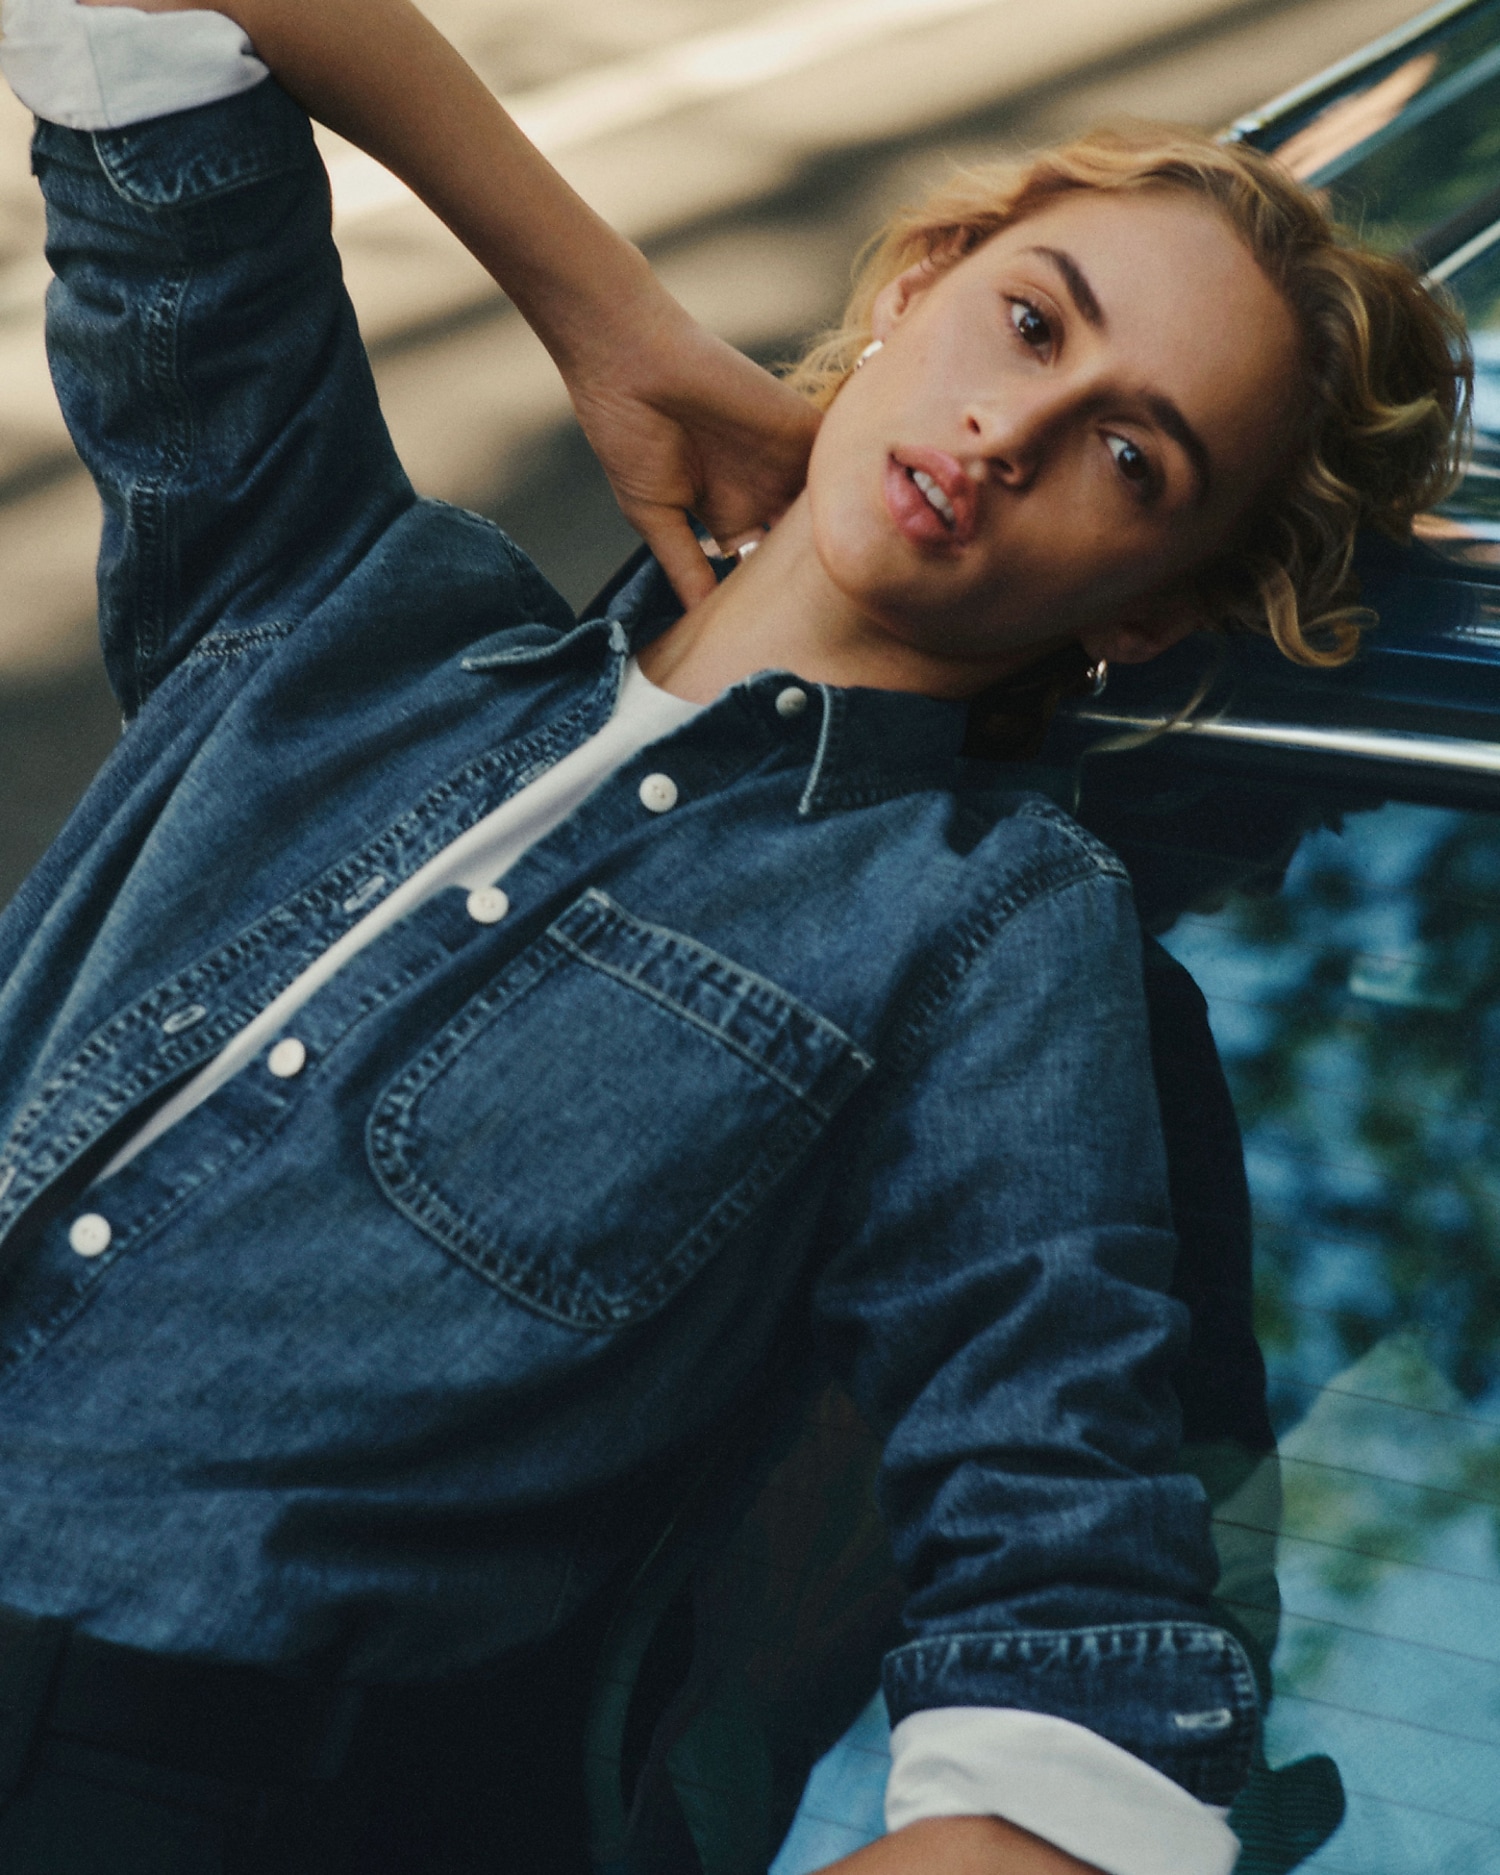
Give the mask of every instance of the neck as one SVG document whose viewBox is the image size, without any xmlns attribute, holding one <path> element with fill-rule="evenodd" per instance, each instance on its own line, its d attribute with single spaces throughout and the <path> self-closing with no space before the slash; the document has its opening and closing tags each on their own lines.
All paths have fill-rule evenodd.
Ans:
<svg viewBox="0 0 1500 1875">
<path fill-rule="evenodd" d="M 1036 657 L 1036 647 L 981 661 L 958 659 L 911 645 L 854 606 L 827 576 L 814 545 L 808 499 L 804 492 L 751 558 L 640 652 L 640 668 L 653 683 L 687 700 L 707 704 L 730 686 L 757 671 L 784 667 L 811 683 L 878 688 L 962 701 Z"/>
</svg>

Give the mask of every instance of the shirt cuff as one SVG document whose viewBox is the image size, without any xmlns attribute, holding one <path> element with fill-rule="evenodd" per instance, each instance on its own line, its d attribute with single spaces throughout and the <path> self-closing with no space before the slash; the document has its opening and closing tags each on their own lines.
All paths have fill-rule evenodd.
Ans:
<svg viewBox="0 0 1500 1875">
<path fill-rule="evenodd" d="M 74 0 L 5 0 L 0 12 L 0 67 L 21 102 L 48 122 L 83 132 L 113 129 L 228 98 L 257 84 L 269 75 L 243 31 L 224 15 L 207 11 L 148 13 L 132 7 L 83 7 Z"/>
<path fill-rule="evenodd" d="M 993 1815 L 1011 1822 L 1109 1875 L 1231 1875 L 1241 1844 L 1225 1822 L 1226 1812 L 1197 1800 L 1168 1777 L 1117 1745 L 1075 1722 L 1031 1711 L 980 1707 L 946 1707 L 921 1710 L 906 1717 L 893 1729 L 885 1811 L 889 1831 L 931 1816 Z"/>
</svg>

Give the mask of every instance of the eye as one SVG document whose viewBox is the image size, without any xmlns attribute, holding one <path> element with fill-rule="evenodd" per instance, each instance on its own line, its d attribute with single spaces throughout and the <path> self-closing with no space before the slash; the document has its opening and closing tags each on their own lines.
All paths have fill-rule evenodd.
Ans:
<svg viewBox="0 0 1500 1875">
<path fill-rule="evenodd" d="M 1051 325 L 1043 313 L 1032 303 L 1023 299 L 1012 299 L 1009 303 L 1011 324 L 1023 343 L 1036 352 L 1050 351 L 1053 336 Z"/>
<path fill-rule="evenodd" d="M 1120 473 L 1126 480 L 1143 488 L 1152 481 L 1152 466 L 1150 458 L 1138 444 L 1123 436 L 1108 434 L 1105 439 L 1106 444 Z"/>
</svg>

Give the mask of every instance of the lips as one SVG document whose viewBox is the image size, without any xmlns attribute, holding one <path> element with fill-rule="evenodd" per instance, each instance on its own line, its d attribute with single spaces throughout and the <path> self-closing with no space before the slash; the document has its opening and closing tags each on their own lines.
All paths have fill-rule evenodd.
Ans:
<svg viewBox="0 0 1500 1875">
<path fill-rule="evenodd" d="M 974 483 L 956 458 L 942 451 L 920 446 L 901 446 L 888 455 L 884 483 L 885 501 L 899 532 L 914 544 L 925 548 L 963 546 L 973 537 L 977 518 L 978 495 Z"/>
</svg>

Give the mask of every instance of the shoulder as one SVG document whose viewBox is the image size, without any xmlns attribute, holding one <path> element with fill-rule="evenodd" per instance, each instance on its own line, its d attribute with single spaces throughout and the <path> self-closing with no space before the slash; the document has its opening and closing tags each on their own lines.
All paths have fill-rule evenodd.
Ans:
<svg viewBox="0 0 1500 1875">
<path fill-rule="evenodd" d="M 573 610 L 531 559 L 493 520 L 443 502 L 423 498 L 401 513 L 327 602 L 330 610 L 345 612 L 365 625 L 371 617 L 421 621 L 425 643 L 435 630 L 448 640 L 474 640 L 516 623 L 539 623 L 563 634 L 575 626 Z"/>
<path fill-rule="evenodd" d="M 1016 908 L 1071 886 L 1096 882 L 1111 891 L 1130 887 L 1129 873 L 1118 855 L 1049 797 L 1033 789 L 1003 785 L 1001 780 L 989 779 L 954 790 L 953 826 L 963 846 L 967 847 L 974 888 L 980 896 Z"/>
<path fill-rule="evenodd" d="M 1110 847 L 1051 800 L 1039 793 L 1029 792 L 1011 798 L 1015 802 L 1012 817 L 1024 840 L 1035 843 L 1039 851 L 1047 852 L 1061 868 L 1079 876 L 1104 877 L 1128 882 L 1129 875 L 1121 859 Z"/>
<path fill-rule="evenodd" d="M 935 868 L 927 943 L 907 1008 L 906 1045 L 929 1030 L 942 1013 L 965 1029 L 974 1018 L 975 1000 L 1013 1007 L 1059 1005 L 1070 1000 L 1094 1007 L 1140 993 L 1140 931 L 1129 876 L 1119 856 L 1053 802 L 1039 793 L 996 787 L 963 790 L 952 797 L 948 864 Z"/>
</svg>

